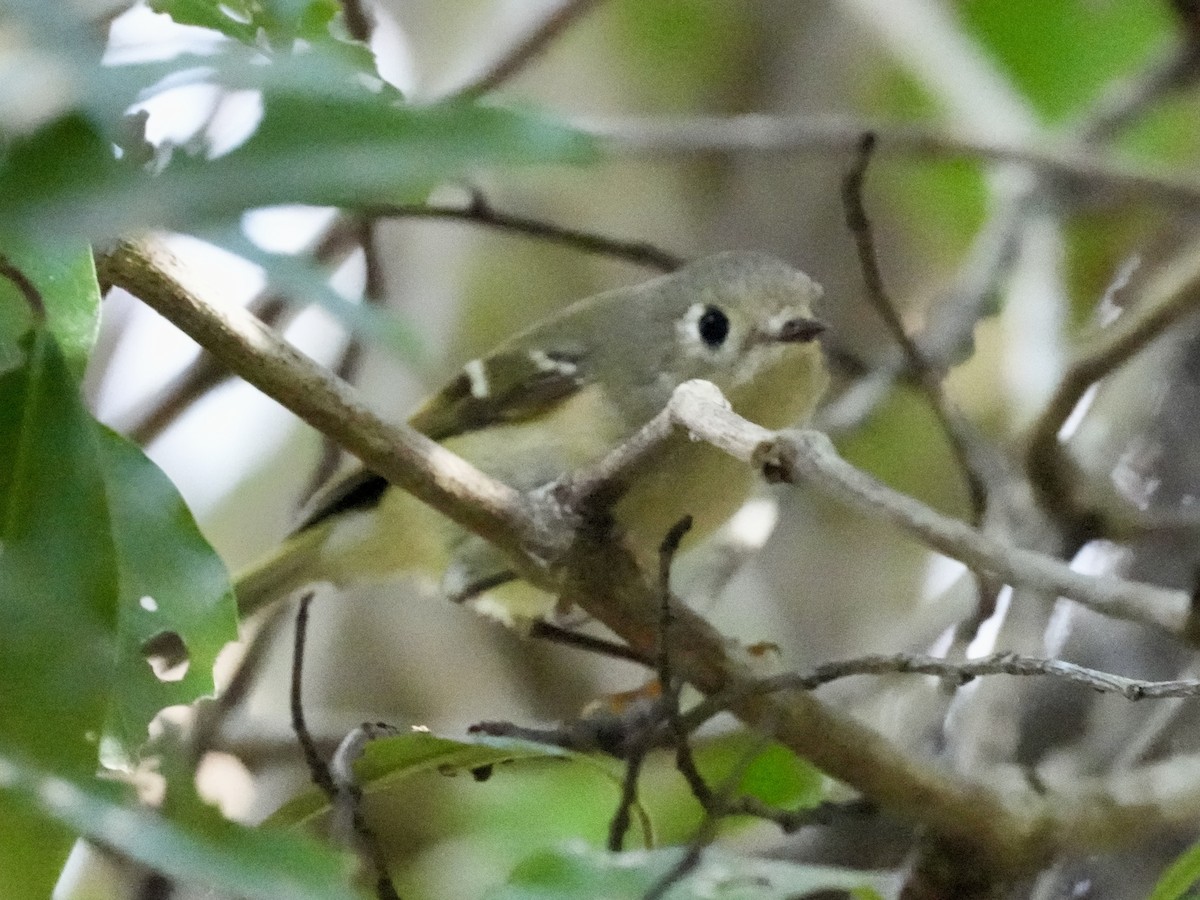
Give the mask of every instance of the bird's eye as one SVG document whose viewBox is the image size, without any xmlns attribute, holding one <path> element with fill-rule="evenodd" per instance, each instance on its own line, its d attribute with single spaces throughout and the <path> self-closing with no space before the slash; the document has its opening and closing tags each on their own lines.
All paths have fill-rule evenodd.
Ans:
<svg viewBox="0 0 1200 900">
<path fill-rule="evenodd" d="M 728 317 L 720 308 L 710 305 L 705 308 L 697 322 L 697 329 L 700 337 L 707 346 L 714 349 L 722 345 L 728 335 L 730 328 L 730 323 Z"/>
</svg>

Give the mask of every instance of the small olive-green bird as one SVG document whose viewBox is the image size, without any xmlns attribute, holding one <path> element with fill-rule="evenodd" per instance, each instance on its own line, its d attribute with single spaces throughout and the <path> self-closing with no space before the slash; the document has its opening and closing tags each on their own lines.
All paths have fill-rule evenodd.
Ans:
<svg viewBox="0 0 1200 900">
<path fill-rule="evenodd" d="M 664 409 L 675 387 L 690 379 L 706 379 L 719 387 L 739 414 L 767 428 L 787 427 L 808 417 L 827 384 L 827 373 L 817 338 L 825 328 L 812 315 L 822 289 L 808 276 L 766 254 L 738 252 L 711 256 L 644 283 L 582 299 L 470 362 L 410 418 L 410 425 L 496 478 L 520 490 L 529 490 L 598 461 Z M 552 611 L 554 598 L 514 579 L 504 555 L 373 473 L 359 470 L 329 488 L 276 555 L 239 577 L 235 586 L 243 615 L 306 585 L 324 581 L 342 587 L 403 574 L 424 574 L 440 580 L 444 593 L 519 628 Z M 690 541 L 713 531 L 737 510 L 752 489 L 754 473 L 745 465 L 684 434 L 676 434 L 635 472 L 613 512 L 633 550 L 649 563 L 669 528 L 686 514 L 695 519 Z"/>
</svg>

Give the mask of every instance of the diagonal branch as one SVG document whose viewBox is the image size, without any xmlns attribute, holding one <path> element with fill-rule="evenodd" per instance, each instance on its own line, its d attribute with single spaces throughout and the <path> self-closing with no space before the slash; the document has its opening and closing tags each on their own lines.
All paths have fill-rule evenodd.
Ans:
<svg viewBox="0 0 1200 900">
<path fill-rule="evenodd" d="M 357 393 L 293 349 L 241 309 L 218 309 L 183 288 L 176 261 L 146 241 L 121 243 L 101 264 L 106 278 L 130 290 L 175 323 L 238 374 L 335 439 L 374 470 L 471 531 L 494 542 L 528 581 L 581 607 L 648 659 L 655 656 L 662 617 L 659 579 L 646 576 L 623 544 L 597 529 L 577 526 L 579 510 L 563 506 L 554 489 L 524 495 L 487 477 L 445 449 L 404 426 L 389 426 L 366 408 Z M 1105 797 L 1064 811 L 1024 786 L 1004 794 L 914 758 L 870 728 L 834 712 L 808 692 L 792 691 L 768 695 L 738 689 L 754 682 L 751 663 L 703 618 L 671 598 L 669 643 L 672 672 L 705 694 L 734 693 L 731 712 L 899 817 L 924 824 L 939 838 L 960 849 L 966 863 L 1002 877 L 1033 871 L 1069 842 L 1112 840 Z M 713 385 L 690 382 L 678 388 L 668 408 L 634 442 L 667 438 L 677 426 L 777 477 L 800 478 L 879 517 L 901 524 L 934 548 L 1012 581 L 1089 602 L 1112 614 L 1135 616 L 1181 634 L 1188 630 L 1190 599 L 1183 593 L 1116 579 L 1102 580 L 1075 573 L 1056 559 L 1006 546 L 886 488 L 842 461 L 824 436 L 807 432 L 770 433 L 731 413 Z"/>
</svg>

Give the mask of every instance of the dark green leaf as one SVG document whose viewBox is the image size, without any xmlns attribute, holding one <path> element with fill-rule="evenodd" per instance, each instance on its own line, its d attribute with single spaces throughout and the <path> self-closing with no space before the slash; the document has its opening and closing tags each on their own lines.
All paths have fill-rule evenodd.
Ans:
<svg viewBox="0 0 1200 900">
<path fill-rule="evenodd" d="M 96 746 L 114 670 L 113 636 L 117 617 L 117 566 L 92 422 L 82 406 L 76 385 L 51 334 L 34 328 L 23 340 L 27 364 L 0 376 L 0 595 L 4 598 L 4 621 L 0 633 L 0 680 L 6 696 L 0 706 L 0 740 L 69 771 L 89 772 L 95 767 Z"/>
<path fill-rule="evenodd" d="M 76 384 L 51 334 L 43 328 L 32 328 L 20 341 L 23 365 L 0 374 L 0 645 L 0 744 L 61 772 L 87 777 L 95 770 L 99 737 L 114 670 L 112 638 L 116 616 L 116 565 L 91 421 L 82 408 Z M 0 816 L 17 837 L 0 841 L 0 876 L 17 871 L 21 877 L 5 895 L 16 896 L 17 885 L 35 891 L 48 887 L 69 848 L 70 834 L 5 803 Z"/>
<path fill-rule="evenodd" d="M 63 353 L 72 374 L 77 380 L 81 378 L 98 331 L 99 322 L 100 292 L 90 248 L 81 242 L 35 245 L 15 238 L 0 248 L 0 255 L 29 279 L 38 293 L 50 329 Z M 28 303 L 10 279 L 0 278 L 0 320 L 10 315 L 13 310 L 23 313 L 24 325 L 12 338 L 17 339 L 33 323 L 28 314 Z M 9 327 L 0 323 L 0 346 Z"/>
<path fill-rule="evenodd" d="M 191 514 L 171 482 L 137 447 L 104 427 L 97 425 L 100 459 L 105 479 L 120 579 L 120 612 L 116 682 L 105 731 L 105 761 L 111 764 L 129 763 L 147 737 L 147 726 L 157 712 L 168 705 L 189 703 L 214 691 L 212 668 L 219 650 L 237 637 L 235 603 L 225 566 L 201 534 Z M 182 677 L 162 681 L 151 669 L 146 652 L 155 645 L 184 651 Z"/>
</svg>

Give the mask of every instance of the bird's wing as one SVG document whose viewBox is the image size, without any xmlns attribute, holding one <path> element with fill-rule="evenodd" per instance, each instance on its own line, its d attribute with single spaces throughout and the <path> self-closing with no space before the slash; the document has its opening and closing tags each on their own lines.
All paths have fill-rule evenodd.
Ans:
<svg viewBox="0 0 1200 900">
<path fill-rule="evenodd" d="M 439 441 L 496 424 L 521 422 L 546 413 L 585 386 L 587 381 L 583 353 L 569 348 L 545 349 L 513 348 L 498 351 L 484 358 L 469 361 L 457 376 L 424 403 L 409 420 L 410 425 L 434 440 Z M 304 530 L 343 512 L 374 508 L 389 485 L 386 479 L 360 467 L 331 483 L 316 496 L 301 519 L 297 531 Z"/>
</svg>

